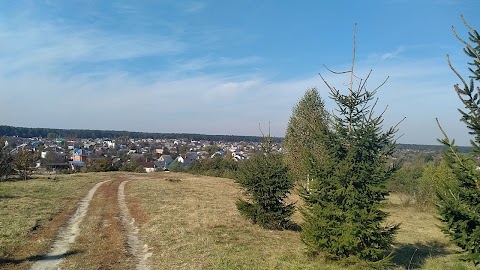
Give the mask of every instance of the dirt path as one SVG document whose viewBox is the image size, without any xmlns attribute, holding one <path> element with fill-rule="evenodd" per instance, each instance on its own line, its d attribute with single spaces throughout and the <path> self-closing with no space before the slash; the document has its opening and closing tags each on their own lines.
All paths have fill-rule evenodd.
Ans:
<svg viewBox="0 0 480 270">
<path fill-rule="evenodd" d="M 125 196 L 125 184 L 129 181 L 123 181 L 118 188 L 118 203 L 120 208 L 121 214 L 120 213 L 121 219 L 126 231 L 128 248 L 130 254 L 135 257 L 137 263 L 136 268 L 138 270 L 146 270 L 150 269 L 147 262 L 148 258 L 152 255 L 148 251 L 148 246 L 141 241 L 138 235 L 139 230 L 135 223 L 135 219 L 130 216 L 129 210 L 126 203 Z"/>
<path fill-rule="evenodd" d="M 133 212 L 129 211 L 125 190 L 125 186 L 130 181 L 122 177 L 113 176 L 114 178 L 96 184 L 80 202 L 76 211 L 60 230 L 48 254 L 35 261 L 30 270 L 71 269 L 126 269 L 149 270 L 148 260 L 151 254 L 147 245 L 143 243 L 139 236 L 139 229 L 137 224 L 142 223 L 142 215 L 137 215 L 141 213 L 132 202 Z M 134 217 L 141 218 L 137 222 Z"/>
<path fill-rule="evenodd" d="M 75 240 L 79 233 L 79 226 L 86 214 L 89 204 L 93 197 L 97 189 L 104 183 L 110 181 L 108 180 L 96 184 L 88 193 L 86 197 L 80 202 L 76 212 L 69 220 L 64 228 L 61 229 L 54 243 L 51 251 L 44 257 L 35 262 L 30 269 L 34 270 L 55 269 L 60 262 L 69 254 L 69 247 Z"/>
</svg>

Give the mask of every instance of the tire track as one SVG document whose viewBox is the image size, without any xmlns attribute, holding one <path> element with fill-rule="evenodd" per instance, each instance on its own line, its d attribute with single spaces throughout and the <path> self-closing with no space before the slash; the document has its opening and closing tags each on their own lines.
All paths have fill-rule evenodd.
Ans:
<svg viewBox="0 0 480 270">
<path fill-rule="evenodd" d="M 128 249 L 129 253 L 136 258 L 137 264 L 136 270 L 149 270 L 148 259 L 152 254 L 148 252 L 148 245 L 144 244 L 138 236 L 139 230 L 135 223 L 135 219 L 131 217 L 126 203 L 125 196 L 125 184 L 130 180 L 126 180 L 121 183 L 118 188 L 118 203 L 120 208 L 121 214 L 121 219 L 124 226 L 126 230 Z"/>
<path fill-rule="evenodd" d="M 111 180 L 106 180 L 95 185 L 80 202 L 75 214 L 72 215 L 66 224 L 66 226 L 60 229 L 56 239 L 52 246 L 52 250 L 45 256 L 34 263 L 30 269 L 31 270 L 39 270 L 56 269 L 58 265 L 69 253 L 69 248 L 72 243 L 74 243 L 75 239 L 79 234 L 80 231 L 79 226 L 83 220 L 86 214 L 89 205 L 96 191 L 101 185 Z"/>
</svg>

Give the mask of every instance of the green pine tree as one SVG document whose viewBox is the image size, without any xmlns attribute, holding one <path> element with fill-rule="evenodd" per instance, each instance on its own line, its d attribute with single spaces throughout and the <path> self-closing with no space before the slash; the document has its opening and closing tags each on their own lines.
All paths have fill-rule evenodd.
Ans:
<svg viewBox="0 0 480 270">
<path fill-rule="evenodd" d="M 320 155 L 312 158 L 311 179 L 310 189 L 301 193 L 306 203 L 301 210 L 304 220 L 301 237 L 311 253 L 326 252 L 332 259 L 357 258 L 372 261 L 383 259 L 391 245 L 393 236 L 399 226 L 385 226 L 385 219 L 388 214 L 381 210 L 381 203 L 388 194 L 386 183 L 396 168 L 387 162 L 395 148 L 394 136 L 397 128 L 382 129 L 383 113 L 376 115 L 374 111 L 376 103 L 374 96 L 377 90 L 369 91 L 366 87 L 370 72 L 365 80 L 358 79 L 358 87 L 353 84 L 358 77 L 354 75 L 354 61 L 351 62 L 349 93 L 344 94 L 331 85 L 322 77 L 330 92 L 330 96 L 337 105 L 337 112 L 331 115 L 331 123 L 315 132 L 312 139 L 322 150 Z"/>
<path fill-rule="evenodd" d="M 469 36 L 469 42 L 466 42 L 457 35 L 454 28 L 452 27 L 454 34 L 465 46 L 464 51 L 472 60 L 469 64 L 469 69 L 471 72 L 470 81 L 465 80 L 453 67 L 447 54 L 447 60 L 451 68 L 461 81 L 461 87 L 458 83 L 454 87 L 457 94 L 465 107 L 465 110 L 459 110 L 462 116 L 461 119 L 466 125 L 474 137 L 471 141 L 474 151 L 468 155 L 459 154 L 457 148 L 454 144 L 454 140 L 450 140 L 440 126 L 444 139 L 438 140 L 450 149 L 444 152 L 444 156 L 449 166 L 453 171 L 456 177 L 456 186 L 449 188 L 449 192 L 437 193 L 440 200 L 438 207 L 441 218 L 445 225 L 443 231 L 450 236 L 454 242 L 466 252 L 465 259 L 471 261 L 476 265 L 480 264 L 480 170 L 478 170 L 478 158 L 480 154 L 480 98 L 479 100 L 480 87 L 474 87 L 474 81 L 480 81 L 480 36 L 477 31 L 468 25 L 462 16 L 463 23 L 470 29 Z"/>
<path fill-rule="evenodd" d="M 264 143 L 262 152 L 240 163 L 239 167 L 236 174 L 236 180 L 244 190 L 247 200 L 239 199 L 236 204 L 238 209 L 241 214 L 254 223 L 268 229 L 288 229 L 291 225 L 290 218 L 294 211 L 294 203 L 286 204 L 285 200 L 293 186 L 293 182 L 288 176 L 288 170 L 280 153 L 272 152 L 271 139 L 269 135 Z"/>
</svg>

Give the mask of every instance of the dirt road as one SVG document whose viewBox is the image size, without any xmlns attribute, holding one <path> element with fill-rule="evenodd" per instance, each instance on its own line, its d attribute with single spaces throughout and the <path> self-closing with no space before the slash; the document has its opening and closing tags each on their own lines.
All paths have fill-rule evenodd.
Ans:
<svg viewBox="0 0 480 270">
<path fill-rule="evenodd" d="M 148 259 L 151 254 L 148 251 L 148 246 L 144 245 L 138 234 L 138 228 L 135 223 L 135 219 L 130 214 L 125 195 L 125 186 L 128 180 L 116 176 L 111 180 L 106 180 L 95 185 L 80 203 L 77 210 L 60 230 L 48 254 L 40 258 L 31 266 L 30 270 L 65 269 L 130 269 L 149 270 Z"/>
</svg>

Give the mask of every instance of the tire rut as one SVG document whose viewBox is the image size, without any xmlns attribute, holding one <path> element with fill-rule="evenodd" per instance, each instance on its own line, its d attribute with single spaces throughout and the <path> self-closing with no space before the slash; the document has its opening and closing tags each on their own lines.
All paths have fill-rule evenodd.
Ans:
<svg viewBox="0 0 480 270">
<path fill-rule="evenodd" d="M 60 229 L 56 239 L 53 244 L 51 250 L 48 254 L 37 261 L 31 266 L 30 270 L 39 270 L 56 269 L 59 263 L 70 253 L 69 248 L 71 244 L 75 242 L 75 238 L 79 235 L 80 231 L 79 226 L 83 220 L 87 212 L 88 207 L 95 193 L 100 186 L 111 180 L 106 180 L 95 185 L 80 202 L 75 214 L 72 215 L 66 224 L 66 226 Z"/>
<path fill-rule="evenodd" d="M 144 244 L 139 237 L 139 230 L 135 223 L 135 219 L 131 217 L 128 207 L 126 203 L 125 194 L 125 184 L 130 181 L 126 180 L 121 183 L 118 188 L 118 203 L 120 208 L 121 216 L 122 223 L 125 228 L 126 232 L 128 249 L 129 253 L 136 258 L 137 265 L 136 268 L 138 270 L 149 270 L 148 259 L 152 254 L 148 252 L 148 245 Z"/>
</svg>

